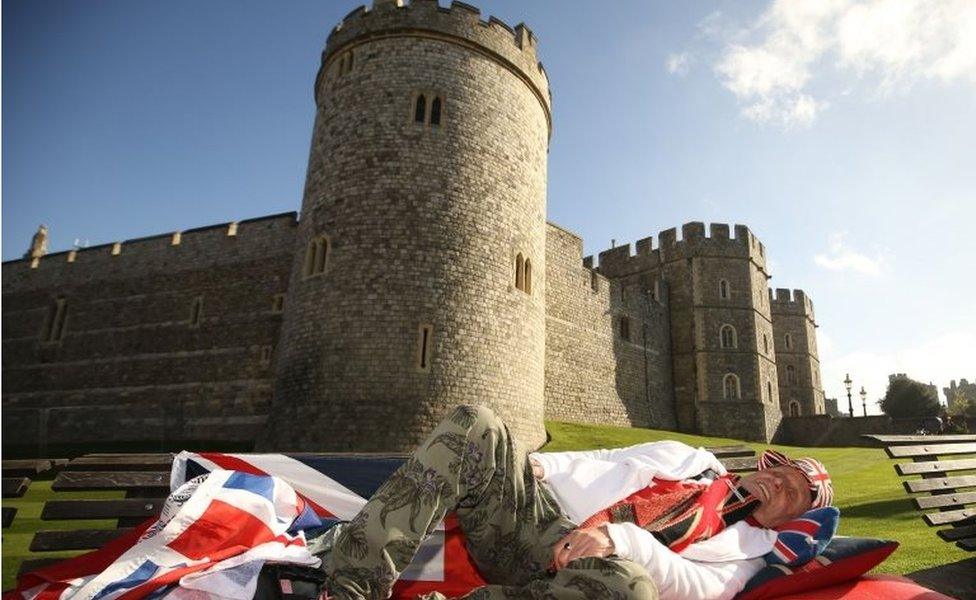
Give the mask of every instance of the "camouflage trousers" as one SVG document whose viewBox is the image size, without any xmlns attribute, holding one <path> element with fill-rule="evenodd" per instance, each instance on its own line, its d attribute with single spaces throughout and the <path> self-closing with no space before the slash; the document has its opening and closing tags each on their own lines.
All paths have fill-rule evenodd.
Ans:
<svg viewBox="0 0 976 600">
<path fill-rule="evenodd" d="M 382 485 L 355 518 L 338 531 L 323 564 L 329 594 L 340 600 L 388 598 L 395 580 L 412 559 L 421 541 L 437 527 L 448 511 L 455 511 L 470 553 L 483 577 L 491 584 L 468 593 L 466 599 L 567 599 L 592 600 L 657 599 L 656 588 L 641 565 L 617 557 L 577 559 L 560 571 L 550 572 L 554 544 L 577 526 L 563 516 L 555 500 L 534 477 L 525 453 L 517 449 L 505 425 L 489 409 L 461 405 L 447 418 L 397 471 Z M 445 599 L 437 593 L 427 596 L 428 600 Z"/>
</svg>

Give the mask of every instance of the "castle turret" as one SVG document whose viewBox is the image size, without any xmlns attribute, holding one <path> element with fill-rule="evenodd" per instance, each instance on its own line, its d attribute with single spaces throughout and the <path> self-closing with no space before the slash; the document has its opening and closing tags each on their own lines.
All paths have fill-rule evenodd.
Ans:
<svg viewBox="0 0 976 600">
<path fill-rule="evenodd" d="M 599 271 L 610 278 L 638 283 L 650 275 L 659 274 L 666 281 L 669 296 L 675 408 L 679 429 L 683 431 L 769 441 L 775 433 L 781 417 L 773 341 L 773 331 L 767 292 L 768 272 L 764 246 L 745 226 L 736 225 L 733 233 L 727 224 L 711 224 L 707 235 L 705 223 L 695 222 L 682 225 L 680 241 L 675 228 L 660 232 L 656 250 L 650 238 L 638 241 L 636 254 L 632 256 L 629 244 L 599 254 Z"/>
<path fill-rule="evenodd" d="M 816 325 L 813 304 L 803 291 L 777 288 L 774 295 L 770 292 L 780 394 L 780 402 L 783 414 L 792 416 L 822 414 L 826 411 L 816 339 Z"/>
<path fill-rule="evenodd" d="M 400 450 L 413 447 L 450 408 L 462 402 L 488 405 L 505 418 L 519 438 L 532 447 L 544 442 L 543 415 L 545 327 L 545 227 L 547 155 L 551 119 L 548 80 L 536 58 L 536 37 L 523 25 L 512 28 L 496 19 L 482 20 L 478 10 L 458 1 L 443 9 L 434 0 L 376 1 L 371 8 L 354 9 L 330 34 L 315 85 L 316 114 L 301 215 L 277 365 L 274 409 L 263 446 L 281 450 Z"/>
</svg>

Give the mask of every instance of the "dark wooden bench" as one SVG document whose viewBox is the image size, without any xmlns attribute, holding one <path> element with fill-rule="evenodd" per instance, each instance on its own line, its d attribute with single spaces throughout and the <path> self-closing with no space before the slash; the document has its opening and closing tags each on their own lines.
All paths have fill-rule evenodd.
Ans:
<svg viewBox="0 0 976 600">
<path fill-rule="evenodd" d="M 169 454 L 90 454 L 71 460 L 57 476 L 51 486 L 54 493 L 69 492 L 115 491 L 124 493 L 125 498 L 109 499 L 63 499 L 55 497 L 47 501 L 42 509 L 41 520 L 64 521 L 99 519 L 116 520 L 116 528 L 79 528 L 68 530 L 40 530 L 35 533 L 29 548 L 40 556 L 49 552 L 69 550 L 89 550 L 99 548 L 149 518 L 159 514 L 169 490 L 169 474 L 173 456 Z M 755 451 L 744 445 L 709 448 L 731 472 L 748 472 L 756 469 Z M 17 573 L 24 573 L 61 559 L 44 557 L 23 561 Z M 403 455 L 379 454 L 318 454 L 323 457 L 359 457 L 404 459 Z"/>
<path fill-rule="evenodd" d="M 69 461 L 66 459 L 16 459 L 12 460 L 3 460 L 0 464 L 2 468 L 2 498 L 20 498 L 25 494 L 33 480 L 40 476 L 52 473 L 64 466 Z M 2 527 L 6 528 L 10 526 L 17 512 L 17 508 L 6 506 L 2 508 Z"/>
<path fill-rule="evenodd" d="M 909 478 L 902 482 L 908 494 L 919 494 L 912 497 L 913 504 L 920 511 L 925 522 L 931 527 L 946 527 L 936 532 L 940 537 L 968 551 L 976 551 L 976 435 L 933 435 L 919 436 L 897 435 L 864 435 L 876 444 L 883 447 L 890 458 L 912 460 L 895 464 L 895 469 L 898 474 Z"/>
</svg>

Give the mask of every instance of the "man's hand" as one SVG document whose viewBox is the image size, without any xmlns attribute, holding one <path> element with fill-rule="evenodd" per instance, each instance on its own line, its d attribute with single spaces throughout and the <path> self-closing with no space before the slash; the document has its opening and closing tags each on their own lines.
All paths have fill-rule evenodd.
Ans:
<svg viewBox="0 0 976 600">
<path fill-rule="evenodd" d="M 532 458 L 529 459 L 531 465 L 533 474 L 536 479 L 541 480 L 545 475 L 544 469 L 538 461 Z"/>
<path fill-rule="evenodd" d="M 554 558 L 553 565 L 554 569 L 562 569 L 570 562 L 576 559 L 586 557 L 606 557 L 613 553 L 615 549 L 612 541 L 607 533 L 605 525 L 594 528 L 576 530 L 568 534 L 555 545 L 553 554 Z"/>
</svg>

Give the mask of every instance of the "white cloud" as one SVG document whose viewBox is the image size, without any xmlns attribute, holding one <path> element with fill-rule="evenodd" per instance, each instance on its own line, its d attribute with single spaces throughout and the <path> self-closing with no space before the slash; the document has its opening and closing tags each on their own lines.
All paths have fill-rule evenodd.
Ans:
<svg viewBox="0 0 976 600">
<path fill-rule="evenodd" d="M 847 395 L 843 380 L 848 373 L 853 381 L 852 392 L 855 415 L 862 415 L 862 405 L 859 393 L 862 385 L 867 393 L 867 407 L 869 415 L 881 413 L 875 402 L 883 397 L 888 385 L 888 375 L 903 372 L 914 379 L 927 383 L 931 382 L 936 385 L 939 392 L 940 401 L 944 402 L 942 388 L 948 386 L 951 379 L 972 378 L 976 375 L 971 355 L 976 345 L 976 332 L 970 331 L 949 332 L 936 336 L 917 345 L 880 352 L 872 350 L 854 350 L 839 356 L 834 355 L 833 345 L 824 341 L 831 339 L 821 330 L 818 337 L 820 348 L 822 379 L 827 397 L 836 397 L 842 412 L 847 412 Z"/>
<path fill-rule="evenodd" d="M 841 231 L 831 235 L 828 242 L 828 252 L 824 254 L 816 254 L 813 261 L 819 266 L 832 271 L 849 271 L 872 276 L 880 276 L 887 267 L 887 259 L 884 254 L 877 252 L 872 257 L 851 248 L 846 241 L 847 231 Z"/>
<path fill-rule="evenodd" d="M 672 54 L 669 55 L 666 61 L 666 68 L 669 74 L 681 76 L 686 75 L 689 71 L 691 63 L 691 58 L 689 54 L 685 52 L 686 53 Z"/>
<path fill-rule="evenodd" d="M 971 0 L 774 0 L 746 32 L 717 27 L 718 17 L 710 14 L 699 26 L 700 31 L 713 38 L 723 38 L 724 47 L 713 68 L 722 83 L 739 100 L 742 115 L 755 122 L 778 124 L 784 127 L 807 126 L 829 105 L 829 91 L 813 91 L 814 83 L 821 83 L 817 71 L 832 63 L 841 75 L 871 81 L 883 93 L 905 90 L 921 80 L 937 80 L 947 83 L 961 81 L 976 85 L 976 3 Z M 851 88 L 846 83 L 835 95 L 842 95 Z"/>
</svg>

